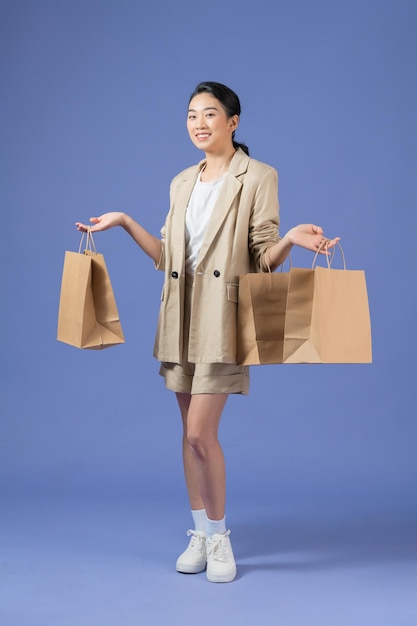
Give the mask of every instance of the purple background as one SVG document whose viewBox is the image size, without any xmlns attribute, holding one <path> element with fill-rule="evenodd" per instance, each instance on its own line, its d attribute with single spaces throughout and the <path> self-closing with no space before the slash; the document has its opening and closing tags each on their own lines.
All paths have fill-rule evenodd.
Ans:
<svg viewBox="0 0 417 626">
<path fill-rule="evenodd" d="M 415 73 L 417 4 L 414 0 L 332 0 L 178 2 L 1 0 L 0 5 L 1 84 L 1 199 L 2 226 L 0 482 L 7 544 L 1 576 L 7 593 L 1 608 L 8 626 L 28 624 L 103 624 L 123 615 L 120 623 L 164 626 L 185 618 L 181 601 L 168 622 L 157 595 L 161 568 L 166 567 L 164 586 L 172 602 L 197 584 L 172 573 L 167 560 L 183 549 L 183 531 L 190 523 L 180 455 L 180 426 L 174 396 L 164 390 L 152 349 L 163 276 L 121 230 L 96 235 L 97 249 L 106 255 L 127 344 L 100 352 L 79 351 L 55 340 L 61 274 L 65 249 L 78 250 L 79 238 L 73 223 L 110 210 L 125 210 L 156 235 L 168 209 L 168 188 L 174 174 L 203 157 L 190 143 L 185 126 L 188 96 L 201 79 L 224 82 L 239 94 L 243 108 L 237 139 L 248 143 L 253 157 L 277 167 L 280 177 L 281 231 L 301 222 L 318 222 L 329 236 L 340 235 L 349 269 L 365 269 L 372 317 L 374 363 L 370 365 L 280 366 L 252 368 L 251 396 L 230 399 L 221 425 L 229 479 L 228 521 L 235 532 L 242 579 L 218 593 L 201 586 L 201 603 L 221 592 L 224 615 L 241 607 L 239 624 L 270 623 L 268 615 L 280 616 L 285 624 L 335 624 L 370 623 L 415 624 L 417 607 L 408 596 L 408 574 L 392 573 L 402 591 L 389 602 L 383 584 L 392 589 L 387 568 L 380 591 L 363 581 L 346 596 L 345 570 L 326 570 L 329 585 L 322 596 L 297 559 L 279 565 L 264 565 L 279 543 L 280 552 L 338 546 L 348 570 L 355 555 L 369 554 L 370 561 L 416 568 L 416 553 L 411 548 L 417 514 L 417 478 L 415 384 L 416 193 L 417 85 Z M 145 541 L 135 556 L 154 575 L 145 594 L 127 603 L 129 585 L 136 589 L 136 564 L 121 565 L 121 580 L 100 578 L 105 551 L 95 533 L 105 519 L 113 538 L 112 551 L 127 548 L 127 536 Z M 79 614 L 67 613 L 72 601 L 61 590 L 79 578 L 78 566 L 86 576 L 76 589 Z M 85 560 L 84 543 L 97 546 L 98 561 L 71 561 L 77 544 Z M 311 254 L 297 249 L 293 254 L 294 265 L 310 266 Z M 47 561 L 71 537 L 67 560 Z M 254 544 L 245 567 L 246 544 L 261 533 L 264 540 Z M 168 531 L 170 549 L 151 550 Z M 259 606 L 245 604 L 248 593 L 261 593 Z M 261 595 L 277 584 L 284 597 Z M 117 522 L 111 517 L 115 510 L 127 512 Z M 46 581 L 41 592 L 30 576 Z M 97 579 L 113 600 L 103 599 Z M 215 619 L 209 604 L 204 609 L 207 619 Z M 23 604 L 18 590 L 24 588 L 28 597 Z M 300 566 L 299 579 L 287 574 Z M 73 528 L 55 536 L 51 529 Z"/>
</svg>

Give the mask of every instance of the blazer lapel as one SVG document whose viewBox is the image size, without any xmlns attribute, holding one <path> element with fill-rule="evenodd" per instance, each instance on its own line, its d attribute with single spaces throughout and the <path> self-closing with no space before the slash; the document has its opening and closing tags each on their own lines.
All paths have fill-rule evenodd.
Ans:
<svg viewBox="0 0 417 626">
<path fill-rule="evenodd" d="M 247 171 L 248 164 L 250 159 L 240 148 L 234 155 L 222 186 L 207 227 L 206 231 L 199 255 L 198 264 L 203 260 L 223 223 L 231 207 L 236 196 L 239 192 L 242 186 L 239 176 Z"/>
<path fill-rule="evenodd" d="M 182 272 L 185 258 L 185 217 L 186 211 L 190 197 L 196 181 L 205 162 L 201 161 L 198 165 L 184 172 L 183 180 L 178 183 L 173 204 L 171 219 L 172 220 L 171 241 L 172 250 L 174 251 L 174 257 L 173 262 L 177 267 L 180 262 Z"/>
</svg>

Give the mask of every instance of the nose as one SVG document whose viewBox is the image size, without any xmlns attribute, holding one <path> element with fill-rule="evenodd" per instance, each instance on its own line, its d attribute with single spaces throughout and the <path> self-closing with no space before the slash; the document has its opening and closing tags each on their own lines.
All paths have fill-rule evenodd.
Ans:
<svg viewBox="0 0 417 626">
<path fill-rule="evenodd" d="M 204 114 L 201 114 L 197 116 L 196 121 L 196 125 L 197 129 L 199 129 L 205 127 L 205 119 Z"/>
</svg>

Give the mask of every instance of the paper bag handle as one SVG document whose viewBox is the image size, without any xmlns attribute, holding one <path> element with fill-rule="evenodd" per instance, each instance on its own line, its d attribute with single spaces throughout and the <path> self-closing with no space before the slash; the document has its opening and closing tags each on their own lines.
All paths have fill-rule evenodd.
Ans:
<svg viewBox="0 0 417 626">
<path fill-rule="evenodd" d="M 318 257 L 322 249 L 328 249 L 329 241 L 323 241 L 318 248 L 315 254 L 312 264 L 312 269 L 315 268 Z M 330 257 L 327 253 L 326 258 L 328 269 L 330 269 L 334 259 L 335 251 L 335 247 L 333 247 Z M 343 269 L 346 270 L 346 264 L 344 252 L 341 245 L 338 241 L 336 244 L 340 250 L 342 258 L 343 264 Z"/>
<path fill-rule="evenodd" d="M 87 231 L 82 233 L 81 242 L 80 240 L 79 251 L 77 252 L 81 253 L 82 248 L 84 240 L 84 237 L 86 237 L 86 244 L 85 251 L 87 251 L 91 253 L 97 254 L 95 243 L 92 235 L 91 228 L 90 226 Z"/>
<path fill-rule="evenodd" d="M 272 273 L 270 265 L 270 256 L 269 251 L 270 253 L 270 249 L 269 247 L 265 254 L 264 259 L 267 266 L 268 272 L 270 274 Z M 290 270 L 292 267 L 292 262 L 291 253 L 289 253 L 287 257 L 279 266 L 280 272 L 283 272 L 285 261 L 288 260 Z"/>
</svg>

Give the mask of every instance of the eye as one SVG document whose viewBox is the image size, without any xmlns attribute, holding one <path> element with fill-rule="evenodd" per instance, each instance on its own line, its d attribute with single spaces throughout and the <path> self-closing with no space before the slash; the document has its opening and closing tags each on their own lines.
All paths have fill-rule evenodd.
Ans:
<svg viewBox="0 0 417 626">
<path fill-rule="evenodd" d="M 189 114 L 188 117 L 189 120 L 195 119 L 196 116 L 193 114 Z"/>
</svg>

